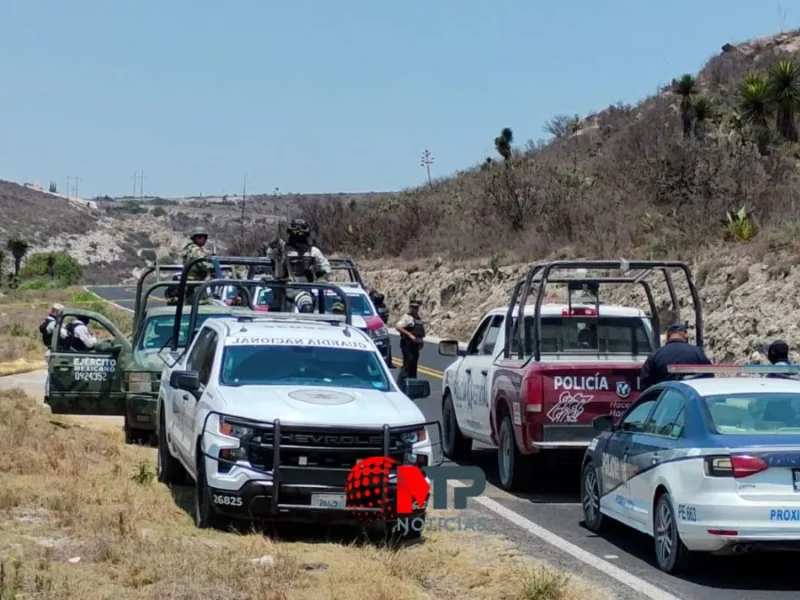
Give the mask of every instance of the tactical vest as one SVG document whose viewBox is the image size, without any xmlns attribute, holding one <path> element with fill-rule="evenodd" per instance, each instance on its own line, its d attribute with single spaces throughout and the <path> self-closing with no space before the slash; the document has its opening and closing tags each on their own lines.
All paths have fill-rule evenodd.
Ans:
<svg viewBox="0 0 800 600">
<path fill-rule="evenodd" d="M 423 322 L 421 319 L 412 317 L 413 321 L 412 325 L 405 328 L 405 330 L 412 334 L 418 340 L 425 338 L 425 330 Z M 400 342 L 401 344 L 401 348 L 410 346 L 419 348 L 418 344 L 414 344 L 407 336 L 402 336 Z"/>
<path fill-rule="evenodd" d="M 73 321 L 66 326 L 66 332 L 67 332 L 69 348 L 77 352 L 84 352 L 89 351 L 89 348 L 78 338 L 74 335 L 74 329 L 78 326 L 79 322 Z"/>
<path fill-rule="evenodd" d="M 44 345 L 49 349 L 52 343 L 53 332 L 47 331 L 47 328 L 51 322 L 53 323 L 57 320 L 49 314 L 39 327 L 39 331 L 42 337 L 42 341 Z"/>
</svg>

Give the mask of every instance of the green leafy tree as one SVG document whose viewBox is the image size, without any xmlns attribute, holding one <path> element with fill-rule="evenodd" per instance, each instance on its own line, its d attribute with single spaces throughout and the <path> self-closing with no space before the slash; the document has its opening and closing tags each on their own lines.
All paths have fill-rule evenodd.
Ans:
<svg viewBox="0 0 800 600">
<path fill-rule="evenodd" d="M 684 74 L 679 79 L 673 80 L 672 87 L 672 92 L 681 98 L 680 105 L 680 109 L 683 131 L 683 135 L 686 139 L 691 136 L 692 132 L 693 108 L 693 97 L 698 91 L 696 78 L 690 74 Z"/>
<path fill-rule="evenodd" d="M 795 115 L 800 102 L 800 71 L 790 60 L 781 60 L 772 67 L 767 76 L 767 83 L 770 99 L 775 107 L 776 126 L 777 130 L 785 140 L 795 142 L 799 139 L 795 122 Z"/>
<path fill-rule="evenodd" d="M 16 236 L 8 240 L 7 245 L 8 250 L 10 251 L 14 260 L 14 277 L 17 278 L 19 274 L 22 259 L 26 254 L 30 246 L 28 242 L 23 237 Z"/>
<path fill-rule="evenodd" d="M 759 150 L 762 155 L 767 155 L 770 139 L 769 120 L 773 114 L 769 88 L 767 79 L 762 73 L 751 73 L 746 76 L 741 85 L 740 92 L 740 112 L 742 120 L 750 126 L 755 133 Z"/>
<path fill-rule="evenodd" d="M 50 184 L 49 185 L 49 191 L 52 193 L 57 193 L 57 186 L 56 182 L 51 180 Z"/>
<path fill-rule="evenodd" d="M 502 129 L 501 133 L 494 141 L 495 147 L 498 153 L 502 156 L 504 160 L 509 160 L 512 155 L 513 131 L 507 127 Z"/>
</svg>

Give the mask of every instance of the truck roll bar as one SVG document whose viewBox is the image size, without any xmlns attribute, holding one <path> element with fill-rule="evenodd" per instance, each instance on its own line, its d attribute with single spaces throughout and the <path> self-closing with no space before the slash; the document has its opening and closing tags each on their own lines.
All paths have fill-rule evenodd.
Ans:
<svg viewBox="0 0 800 600">
<path fill-rule="evenodd" d="M 183 269 L 183 265 L 157 265 L 145 268 L 137 281 L 136 288 L 133 323 L 137 323 L 140 311 L 144 312 L 140 305 L 143 299 L 142 293 L 144 286 L 144 282 L 151 273 L 156 272 L 156 281 L 162 281 L 160 276 L 162 271 L 172 273 L 180 273 Z M 152 287 L 148 292 L 152 291 Z"/>
<path fill-rule="evenodd" d="M 281 293 L 276 294 L 280 303 L 284 303 L 286 290 L 329 290 L 335 293 L 341 300 L 345 308 L 345 317 L 344 322 L 348 325 L 352 325 L 352 311 L 349 298 L 343 289 L 334 284 L 285 281 L 268 281 L 269 288 Z M 189 327 L 187 334 L 186 349 L 191 344 L 196 326 L 200 300 L 204 291 L 215 286 L 237 286 L 243 288 L 265 286 L 264 282 L 257 280 L 225 279 L 212 279 L 197 283 L 192 300 Z M 183 308 L 182 301 L 177 307 L 172 336 L 171 348 L 173 352 L 177 351 Z M 324 314 L 324 293 L 318 295 L 320 302 L 320 314 Z M 183 292 L 180 297 L 185 297 L 185 281 L 182 275 Z M 302 319 L 303 314 L 295 314 L 295 318 Z M 255 315 L 267 319 L 270 315 Z"/>
<path fill-rule="evenodd" d="M 648 300 L 656 347 L 660 346 L 660 318 L 650 283 L 646 280 L 653 272 L 660 272 L 665 281 L 672 305 L 671 314 L 674 321 L 680 320 L 680 308 L 671 271 L 678 271 L 685 277 L 694 307 L 696 344 L 703 348 L 703 329 L 701 301 L 691 271 L 687 264 L 679 261 L 625 260 L 561 260 L 533 265 L 525 277 L 517 281 L 511 295 L 505 322 L 506 343 L 504 350 L 504 358 L 511 358 L 512 341 L 517 343 L 517 359 L 525 359 L 525 308 L 533 287 L 536 286 L 536 298 L 532 336 L 534 360 L 541 361 L 541 308 L 544 301 L 546 284 L 568 284 L 568 306 L 572 305 L 572 290 L 578 287 L 591 287 L 597 291 L 595 297 L 596 315 L 599 320 L 600 306 L 599 288 L 603 284 L 628 284 L 641 285 Z M 552 271 L 574 269 L 620 271 L 624 273 L 640 271 L 634 275 L 611 277 L 588 277 L 550 278 Z M 516 328 L 512 324 L 515 307 L 517 311 Z"/>
</svg>

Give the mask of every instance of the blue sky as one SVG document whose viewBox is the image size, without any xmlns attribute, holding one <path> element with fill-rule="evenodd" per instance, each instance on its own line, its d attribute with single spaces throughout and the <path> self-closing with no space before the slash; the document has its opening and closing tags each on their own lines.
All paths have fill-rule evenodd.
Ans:
<svg viewBox="0 0 800 600">
<path fill-rule="evenodd" d="M 800 10 L 766 0 L 669 0 L 540 1 L 534 0 L 404 0 L 400 2 L 333 0 L 0 0 L 0 179 L 57 182 L 63 191 L 68 176 L 80 176 L 80 196 L 131 194 L 133 172 L 145 170 L 144 193 L 166 196 L 240 192 L 244 173 L 248 173 L 248 191 L 320 192 L 393 190 L 425 182 L 419 156 L 426 147 L 434 154 L 433 174 L 438 176 L 471 166 L 493 152 L 492 141 L 502 127 L 511 126 L 518 142 L 545 137 L 541 126 L 556 113 L 584 114 L 620 100 L 634 103 L 684 71 L 694 72 L 726 42 L 733 43 L 797 27 Z"/>
</svg>

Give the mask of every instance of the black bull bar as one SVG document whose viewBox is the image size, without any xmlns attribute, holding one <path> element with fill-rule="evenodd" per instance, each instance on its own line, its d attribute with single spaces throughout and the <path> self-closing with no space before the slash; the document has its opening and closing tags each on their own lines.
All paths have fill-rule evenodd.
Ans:
<svg viewBox="0 0 800 600">
<path fill-rule="evenodd" d="M 430 441 L 431 449 L 442 446 L 442 426 L 438 420 L 413 425 L 393 426 L 385 424 L 378 429 L 369 427 L 313 425 L 298 423 L 283 423 L 279 418 L 269 422 L 229 416 L 217 411 L 209 411 L 204 418 L 198 449 L 199 454 L 218 463 L 239 467 L 270 478 L 272 483 L 272 492 L 270 498 L 270 516 L 276 516 L 281 509 L 296 510 L 333 511 L 341 509 L 280 503 L 280 487 L 287 473 L 309 471 L 309 467 L 281 465 L 281 435 L 282 427 L 301 429 L 304 433 L 316 431 L 322 434 L 329 433 L 333 430 L 337 433 L 347 432 L 362 433 L 373 430 L 382 434 L 382 447 L 371 456 L 381 456 L 391 458 L 392 444 L 392 435 L 422 430 L 434 424 L 438 429 L 438 442 Z M 221 436 L 225 434 L 208 430 L 208 421 L 215 414 L 220 421 L 254 429 L 268 429 L 272 431 L 272 444 L 259 443 L 259 449 L 272 450 L 272 469 L 267 471 L 238 461 L 221 458 L 207 453 L 203 447 L 206 432 Z M 385 512 L 387 487 L 382 485 L 382 507 L 347 507 L 350 512 Z M 294 443 L 286 446 L 294 450 L 319 451 L 320 447 Z M 325 451 L 332 452 L 366 448 L 355 446 L 344 446 L 340 447 L 324 447 Z M 351 469 L 325 467 L 325 472 L 349 473 Z M 413 444 L 405 442 L 401 448 L 404 454 L 413 450 Z M 427 466 L 439 466 L 445 461 L 442 457 L 438 462 Z M 247 438 L 239 438 L 241 448 Z"/>
</svg>

